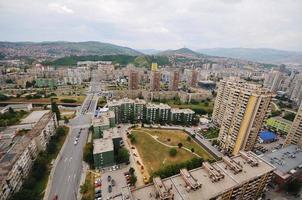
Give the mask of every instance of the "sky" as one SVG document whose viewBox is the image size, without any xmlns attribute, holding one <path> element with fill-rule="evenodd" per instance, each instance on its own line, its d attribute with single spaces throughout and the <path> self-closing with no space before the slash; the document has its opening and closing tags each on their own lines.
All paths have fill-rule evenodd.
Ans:
<svg viewBox="0 0 302 200">
<path fill-rule="evenodd" d="M 298 51 L 302 51 L 302 0 L 58 0 L 54 1 L 46 0 L 0 0 L 0 41 L 95 41 L 106 42 L 138 49 L 175 49 L 185 47 L 196 49 L 225 47 L 224 48 L 240 47 L 253 48 L 271 48 Z"/>
</svg>

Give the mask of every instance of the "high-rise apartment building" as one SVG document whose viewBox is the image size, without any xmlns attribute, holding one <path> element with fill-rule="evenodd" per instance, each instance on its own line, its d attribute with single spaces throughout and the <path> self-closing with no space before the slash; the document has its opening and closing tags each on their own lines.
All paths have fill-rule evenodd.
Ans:
<svg viewBox="0 0 302 200">
<path fill-rule="evenodd" d="M 220 122 L 219 140 L 221 149 L 234 155 L 238 154 L 239 150 L 252 150 L 256 142 L 258 134 L 267 115 L 272 97 L 272 93 L 258 85 L 238 81 L 230 82 L 224 82 L 219 87 L 224 87 L 218 90 L 217 96 L 224 99 L 217 99 L 215 104 L 219 103 L 220 105 L 215 105 L 214 112 L 216 119 L 213 121 Z"/>
<path fill-rule="evenodd" d="M 198 71 L 193 69 L 194 70 L 190 69 L 186 69 L 184 73 L 185 74 L 185 78 L 188 85 L 188 86 L 192 87 L 196 87 L 198 80 Z"/>
<path fill-rule="evenodd" d="M 161 79 L 160 72 L 158 71 L 151 71 L 151 75 L 150 86 L 150 90 L 153 91 L 159 91 L 160 89 L 160 77 Z"/>
<path fill-rule="evenodd" d="M 131 90 L 136 90 L 138 89 L 139 79 L 139 75 L 138 71 L 131 69 L 129 70 L 128 83 L 128 89 Z"/>
<path fill-rule="evenodd" d="M 264 84 L 263 84 L 265 88 L 267 88 L 272 91 L 275 92 L 281 89 L 282 82 L 283 82 L 285 78 L 283 74 L 284 73 L 282 73 L 278 71 L 272 71 L 265 75 L 265 77 Z"/>
<path fill-rule="evenodd" d="M 302 104 L 301 104 L 299 109 L 294 120 L 290 129 L 290 131 L 287 136 L 286 140 L 284 144 L 284 146 L 288 146 L 289 144 L 302 145 Z"/>
<path fill-rule="evenodd" d="M 180 77 L 179 71 L 175 70 L 176 71 L 172 71 L 170 74 L 169 90 L 173 91 L 177 91 L 178 89 L 178 88 Z"/>
</svg>

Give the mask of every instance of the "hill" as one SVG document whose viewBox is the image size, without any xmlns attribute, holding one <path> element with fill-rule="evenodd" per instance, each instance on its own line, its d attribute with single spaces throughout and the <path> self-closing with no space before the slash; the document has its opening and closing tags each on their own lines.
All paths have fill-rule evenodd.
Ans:
<svg viewBox="0 0 302 200">
<path fill-rule="evenodd" d="M 241 59 L 257 62 L 265 63 L 280 64 L 302 64 L 302 52 L 297 52 L 280 50 L 263 48 L 215 48 L 211 49 L 203 49 L 197 50 L 198 52 L 213 56 L 228 57 L 232 58 Z"/>
<path fill-rule="evenodd" d="M 173 50 L 169 50 L 163 51 L 159 53 L 158 54 L 158 55 L 169 56 L 175 56 L 192 57 L 200 58 L 202 57 L 206 57 L 206 55 L 204 55 L 200 53 L 199 53 L 187 48 L 180 48 L 182 49 Z"/>
<path fill-rule="evenodd" d="M 37 43 L 31 42 L 0 42 L 0 51 L 1 55 L 4 55 L 4 58 L 33 57 L 31 58 L 53 58 L 69 56 L 75 56 L 98 55 L 125 55 L 134 56 L 143 55 L 142 53 L 130 48 L 116 45 L 108 43 L 104 43 L 92 41 L 86 42 L 41 42 Z"/>
</svg>

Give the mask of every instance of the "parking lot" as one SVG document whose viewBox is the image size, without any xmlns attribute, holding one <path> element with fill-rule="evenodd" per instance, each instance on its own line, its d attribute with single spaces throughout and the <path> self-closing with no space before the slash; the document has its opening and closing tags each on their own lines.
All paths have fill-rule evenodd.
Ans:
<svg viewBox="0 0 302 200">
<path fill-rule="evenodd" d="M 107 200 L 105 199 L 110 199 L 110 197 L 115 197 L 115 196 L 120 194 L 121 192 L 121 188 L 125 186 L 127 186 L 126 179 L 124 175 L 125 172 L 128 172 L 130 167 L 128 166 L 123 166 L 125 167 L 115 170 L 108 170 L 102 174 L 101 178 L 102 182 L 101 191 L 102 189 L 102 199 Z M 111 185 L 112 187 L 112 191 L 110 193 L 109 190 L 109 185 Z M 112 182 L 111 180 L 114 180 L 114 186 L 113 186 L 112 186 Z M 111 181 L 108 181 L 108 176 L 110 176 L 110 180 Z"/>
</svg>

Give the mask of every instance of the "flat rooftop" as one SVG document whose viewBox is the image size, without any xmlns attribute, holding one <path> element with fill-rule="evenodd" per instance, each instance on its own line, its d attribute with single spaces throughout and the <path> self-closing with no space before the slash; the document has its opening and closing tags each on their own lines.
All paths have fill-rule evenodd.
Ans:
<svg viewBox="0 0 302 200">
<path fill-rule="evenodd" d="M 107 139 L 121 138 L 121 136 L 119 132 L 118 128 L 114 127 L 116 128 L 113 128 L 106 130 L 103 131 L 103 138 L 105 139 L 109 138 Z"/>
<path fill-rule="evenodd" d="M 190 114 L 194 114 L 195 112 L 193 110 L 189 109 L 183 109 L 175 108 L 171 108 L 171 113 L 179 113 Z"/>
<path fill-rule="evenodd" d="M 270 163 L 277 168 L 276 173 L 281 176 L 286 176 L 290 171 L 300 167 L 301 165 L 302 167 L 302 149 L 300 148 L 296 145 L 290 145 L 286 147 L 285 147 L 263 156 L 263 159 Z"/>
<path fill-rule="evenodd" d="M 252 153 L 253 158 L 257 158 L 258 165 L 252 167 L 242 155 L 232 157 L 232 160 L 238 163 L 242 166 L 242 171 L 238 173 L 234 173 L 230 168 L 231 167 L 226 167 L 226 162 L 222 160 L 215 163 L 211 164 L 214 168 L 220 171 L 225 177 L 214 183 L 210 177 L 210 174 L 204 166 L 190 171 L 191 175 L 196 179 L 198 183 L 202 185 L 200 189 L 187 191 L 187 185 L 184 179 L 180 174 L 164 179 L 163 180 L 164 185 L 168 188 L 171 188 L 174 195 L 174 200 L 181 200 L 210 199 L 216 197 L 221 194 L 234 188 L 243 183 L 254 179 L 260 176 L 270 172 L 275 169 L 274 167 L 254 154 Z M 153 184 L 149 184 L 140 188 L 138 188 L 132 191 L 133 199 L 144 199 L 157 200 L 156 195 L 156 189 Z"/>
<path fill-rule="evenodd" d="M 48 110 L 42 110 L 40 111 L 34 111 L 29 114 L 26 118 L 22 119 L 20 124 L 32 124 L 38 122 L 45 114 L 51 112 Z"/>
<path fill-rule="evenodd" d="M 93 154 L 103 153 L 104 152 L 113 151 L 114 148 L 112 139 L 108 138 L 104 139 L 102 138 L 100 139 L 94 139 L 93 142 L 94 146 L 93 150 Z"/>
<path fill-rule="evenodd" d="M 166 109 L 170 109 L 171 107 L 167 104 L 160 103 L 160 104 L 149 103 L 145 106 L 148 108 L 153 108 Z"/>
<path fill-rule="evenodd" d="M 279 116 L 275 116 L 277 117 L 272 117 L 272 119 L 274 119 L 278 121 L 280 121 L 286 124 L 291 125 L 293 122 L 285 119 Z"/>
</svg>

